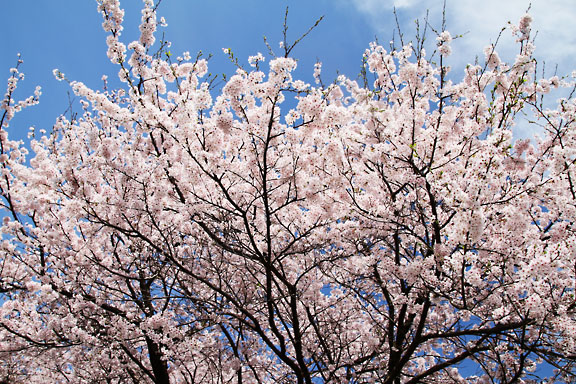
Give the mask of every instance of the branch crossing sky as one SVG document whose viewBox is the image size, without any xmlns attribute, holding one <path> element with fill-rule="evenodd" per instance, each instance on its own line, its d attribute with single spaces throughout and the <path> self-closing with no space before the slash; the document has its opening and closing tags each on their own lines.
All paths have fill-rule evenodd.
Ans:
<svg viewBox="0 0 576 384">
<path fill-rule="evenodd" d="M 394 5 L 406 40 L 414 36 L 416 19 L 423 19 L 428 10 L 430 23 L 435 28 L 441 28 L 443 0 L 280 0 L 276 1 L 260 0 L 163 0 L 159 7 L 159 16 L 164 16 L 169 26 L 159 29 L 172 44 L 171 51 L 175 57 L 188 50 L 193 57 L 198 51 L 213 55 L 208 67 L 212 73 L 233 73 L 234 68 L 221 49 L 230 47 L 241 63 L 246 64 L 247 56 L 267 52 L 262 36 L 280 53 L 278 44 L 281 40 L 285 8 L 289 7 L 288 38 L 293 41 L 303 33 L 322 15 L 325 19 L 292 53 L 300 61 L 297 76 L 313 84 L 313 63 L 323 62 L 323 78 L 328 83 L 341 73 L 353 78 L 359 74 L 362 54 L 371 41 L 377 40 L 386 47 L 395 33 Z M 71 80 L 79 80 L 96 89 L 101 89 L 103 73 L 112 79 L 117 72 L 106 56 L 105 33 L 101 28 L 101 17 L 96 9 L 96 0 L 21 0 L 3 2 L 0 29 L 3 37 L 0 67 L 6 80 L 17 59 L 17 53 L 21 53 L 24 63 L 20 70 L 26 74 L 26 80 L 20 84 L 16 96 L 22 99 L 32 94 L 35 86 L 41 85 L 43 93 L 39 104 L 16 116 L 11 125 L 11 133 L 24 138 L 29 126 L 49 130 L 57 116 L 65 112 L 69 104 L 69 85 L 55 80 L 52 71 L 57 67 Z M 510 21 L 515 24 L 530 6 L 534 20 L 533 31 L 537 31 L 536 56 L 546 59 L 546 74 L 552 76 L 558 66 L 558 75 L 571 75 L 576 55 L 576 35 L 573 30 L 576 19 L 576 1 L 571 0 L 473 0 L 446 0 L 446 28 L 454 35 L 465 35 L 453 42 L 453 53 L 448 64 L 454 68 L 453 75 L 458 80 L 466 64 L 483 57 L 483 48 L 496 40 L 501 29 Z M 137 38 L 142 3 L 137 0 L 124 0 L 121 4 L 126 11 L 123 41 L 127 43 Z M 517 51 L 509 32 L 505 30 L 499 43 L 500 57 L 512 61 Z M 429 35 L 428 40 L 432 48 L 436 36 Z"/>
</svg>

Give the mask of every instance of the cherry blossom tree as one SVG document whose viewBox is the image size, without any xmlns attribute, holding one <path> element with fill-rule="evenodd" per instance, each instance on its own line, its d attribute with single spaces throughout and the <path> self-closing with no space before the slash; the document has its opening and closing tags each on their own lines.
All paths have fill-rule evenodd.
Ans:
<svg viewBox="0 0 576 384">
<path fill-rule="evenodd" d="M 289 56 L 292 45 L 284 42 L 285 55 L 267 59 L 260 54 L 249 58 L 249 69 L 239 67 L 218 93 L 211 88 L 205 59 L 172 59 L 155 51 L 156 10 L 153 1 L 145 0 L 139 39 L 126 46 L 121 41 L 123 13 L 117 0 L 99 0 L 110 60 L 118 66 L 122 87 L 97 91 L 75 81 L 69 83 L 82 104 L 82 116 L 58 119 L 52 132 L 25 143 L 8 139 L 8 125 L 15 112 L 38 101 L 39 94 L 17 103 L 12 96 L 21 72 L 14 68 L 2 106 L 0 141 L 0 190 L 4 212 L 0 250 L 0 373 L 5 383 L 485 383 L 573 382 L 576 374 L 575 276 L 576 272 L 575 100 L 571 93 L 549 108 L 542 97 L 555 88 L 571 88 L 575 84 L 563 78 L 538 76 L 528 14 L 513 29 L 520 52 L 512 64 L 501 61 L 494 45 L 487 48 L 484 64 L 468 65 L 462 74 L 445 66 L 452 38 L 446 30 L 437 32 L 437 52 L 428 60 L 423 48 L 413 44 L 389 51 L 374 43 L 364 54 L 364 83 L 341 76 L 327 87 L 320 82 L 320 65 L 315 69 L 316 86 L 292 78 L 297 62 Z M 511 129 L 528 113 L 543 134 L 530 140 L 514 140 Z"/>
</svg>

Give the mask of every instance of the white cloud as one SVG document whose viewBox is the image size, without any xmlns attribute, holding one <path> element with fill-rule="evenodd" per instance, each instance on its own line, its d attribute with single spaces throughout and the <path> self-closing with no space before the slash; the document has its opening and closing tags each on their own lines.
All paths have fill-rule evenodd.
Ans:
<svg viewBox="0 0 576 384">
<path fill-rule="evenodd" d="M 396 8 L 400 9 L 404 8 L 408 8 L 418 6 L 418 5 L 423 2 L 420 0 L 394 0 L 393 4 Z"/>
<path fill-rule="evenodd" d="M 360 11 L 368 15 L 377 14 L 381 13 L 389 8 L 384 2 L 376 0 L 352 0 L 353 5 Z"/>
<path fill-rule="evenodd" d="M 533 17 L 532 32 L 537 32 L 536 47 L 536 57 L 546 61 L 548 74 L 552 73 L 556 64 L 558 64 L 559 74 L 568 74 L 573 70 L 576 53 L 576 35 L 574 27 L 576 23 L 576 0 L 447 0 L 446 14 L 448 30 L 454 35 L 465 34 L 464 38 L 454 42 L 455 59 L 461 60 L 457 65 L 473 61 L 477 55 L 482 58 L 484 47 L 495 41 L 502 27 L 506 27 L 510 21 L 515 25 L 531 4 L 530 13 Z M 364 14 L 375 30 L 387 37 L 392 34 L 391 10 L 395 6 L 402 20 L 412 20 L 423 17 L 428 9 L 430 13 L 431 25 L 440 28 L 443 0 L 350 0 L 351 4 L 360 12 Z M 505 31 L 499 44 L 499 50 L 503 58 L 513 59 L 516 53 L 516 47 L 509 31 Z M 412 24 L 407 24 L 404 31 L 404 36 L 410 36 Z"/>
<path fill-rule="evenodd" d="M 576 3 L 572 0 L 483 0 L 480 8 L 475 0 L 461 0 L 450 5 L 447 10 L 450 26 L 454 27 L 456 33 L 469 32 L 462 42 L 464 52 L 480 54 L 483 46 L 495 41 L 501 28 L 509 22 L 516 24 L 532 2 L 532 6 L 529 12 L 533 17 L 532 34 L 537 32 L 536 45 L 536 57 L 545 59 L 551 73 L 553 69 L 553 65 L 558 64 L 560 73 L 568 73 L 573 69 L 569 67 L 574 64 L 573 59 L 576 53 L 576 36 L 573 32 L 576 19 Z M 505 30 L 499 50 L 515 54 L 514 39 L 510 38 L 510 33 Z"/>
<path fill-rule="evenodd" d="M 544 61 L 546 66 L 546 76 L 553 76 L 557 65 L 557 74 L 569 76 L 576 68 L 576 0 L 446 0 L 446 27 L 453 35 L 464 34 L 463 38 L 455 39 L 452 44 L 453 52 L 447 63 L 453 67 L 452 75 L 457 79 L 462 76 L 465 65 L 474 61 L 477 56 L 481 63 L 484 59 L 484 48 L 490 44 L 495 42 L 502 28 L 507 27 L 509 22 L 516 25 L 531 4 L 529 12 L 533 18 L 532 29 L 532 37 L 536 34 L 536 47 L 535 56 L 539 63 L 540 71 Z M 359 12 L 363 13 L 374 29 L 383 37 L 391 36 L 394 25 L 391 13 L 393 6 L 396 7 L 405 38 L 415 35 L 410 21 L 423 18 L 429 9 L 430 24 L 437 29 L 442 25 L 442 0 L 341 0 L 352 4 Z M 520 49 L 509 29 L 502 33 L 497 49 L 501 58 L 509 62 L 513 60 Z M 540 131 L 524 119 L 519 119 L 514 130 L 515 138 L 530 137 Z M 548 99 L 548 105 L 554 104 L 554 96 Z M 429 42 L 436 39 L 428 38 Z"/>
<path fill-rule="evenodd" d="M 416 7 L 428 1 L 424 0 L 390 0 L 386 1 L 380 0 L 351 0 L 352 4 L 359 10 L 371 14 L 376 14 L 383 11 L 387 12 L 391 10 L 395 7 L 399 9 L 406 8 L 411 8 Z"/>
</svg>

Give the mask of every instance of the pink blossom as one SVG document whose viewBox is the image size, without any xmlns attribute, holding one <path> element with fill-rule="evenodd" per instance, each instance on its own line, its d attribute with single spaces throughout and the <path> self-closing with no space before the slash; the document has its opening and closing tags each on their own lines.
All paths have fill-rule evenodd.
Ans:
<svg viewBox="0 0 576 384">
<path fill-rule="evenodd" d="M 520 53 L 513 63 L 506 63 L 491 45 L 485 50 L 485 65 L 467 65 L 460 80 L 413 44 L 389 51 L 373 42 L 363 55 L 367 77 L 358 81 L 342 75 L 325 87 L 320 79 L 321 63 L 314 65 L 315 86 L 297 78 L 295 58 L 275 57 L 265 69 L 261 53 L 249 58 L 250 68 L 239 67 L 220 88 L 214 88 L 206 60 L 192 61 L 188 52 L 173 62 L 168 55 L 150 54 L 158 19 L 153 0 L 144 0 L 139 40 L 128 44 L 129 60 L 121 34 L 124 14 L 116 0 L 99 0 L 110 60 L 117 65 L 120 83 L 111 81 L 99 92 L 78 81 L 69 83 L 80 102 L 77 116 L 58 118 L 50 135 L 32 128 L 29 142 L 14 141 L 6 128 L 15 114 L 38 102 L 40 88 L 23 100 L 13 98 L 22 75 L 17 67 L 11 70 L 3 100 L 0 136 L 0 199 L 5 210 L 1 225 L 0 260 L 0 377 L 16 382 L 303 382 L 386 382 L 483 383 L 542 379 L 540 356 L 571 373 L 576 347 L 575 301 L 576 213 L 575 195 L 576 102 L 569 92 L 555 104 L 540 102 L 557 88 L 574 87 L 569 80 L 539 78 L 529 37 L 531 17 L 525 15 L 514 32 L 520 36 Z M 542 132 L 539 138 L 517 139 L 512 130 L 531 112 Z M 436 39 L 441 56 L 450 55 L 452 36 L 443 30 Z M 461 367 L 476 366 L 473 376 Z M 236 62 L 230 48 L 223 51 Z"/>
</svg>

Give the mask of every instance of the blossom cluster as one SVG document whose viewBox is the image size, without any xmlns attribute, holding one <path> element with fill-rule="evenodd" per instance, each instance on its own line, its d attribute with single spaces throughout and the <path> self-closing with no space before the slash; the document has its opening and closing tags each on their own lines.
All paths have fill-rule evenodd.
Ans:
<svg viewBox="0 0 576 384">
<path fill-rule="evenodd" d="M 568 381 L 574 378 L 573 357 L 576 353 L 575 283 L 576 223 L 576 99 L 566 97 L 547 110 L 539 100 L 559 87 L 575 85 L 563 79 L 538 77 L 529 36 L 531 18 L 525 15 L 514 29 L 521 47 L 515 63 L 502 62 L 495 46 L 488 47 L 483 65 L 468 65 L 459 80 L 410 45 L 390 51 L 374 42 L 364 54 L 365 78 L 361 82 L 342 76 L 324 87 L 319 62 L 314 68 L 315 86 L 297 79 L 295 58 L 252 56 L 216 91 L 211 88 L 207 61 L 184 54 L 175 61 L 150 53 L 158 20 L 153 1 L 144 0 L 139 39 L 125 46 L 121 41 L 123 12 L 117 0 L 99 0 L 110 59 L 119 66 L 120 88 L 95 90 L 78 81 L 69 82 L 83 109 L 75 119 L 59 118 L 50 134 L 32 138 L 28 145 L 10 140 L 6 128 L 14 113 L 37 102 L 40 93 L 16 103 L 12 96 L 22 74 L 13 69 L 2 105 L 0 140 L 0 195 L 5 214 L 0 229 L 0 381 L 36 383 L 52 382 L 355 383 L 530 382 L 544 359 L 559 370 L 549 380 Z M 545 132 L 539 140 L 513 140 L 512 127 L 529 110 Z M 440 31 L 436 48 L 444 58 L 452 53 L 450 32 Z M 460 364 L 478 364 L 474 376 Z M 54 76 L 61 81 L 65 76 L 55 69 Z"/>
</svg>

